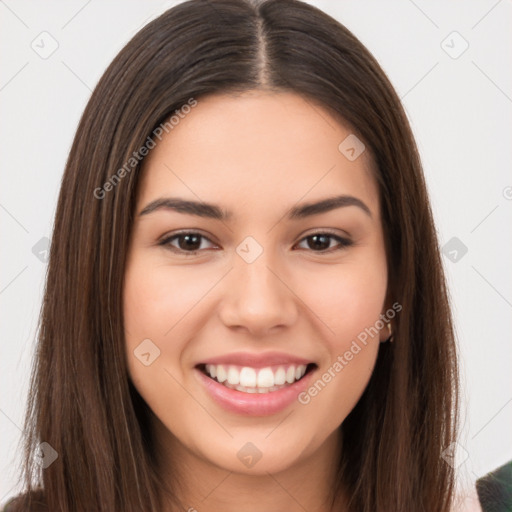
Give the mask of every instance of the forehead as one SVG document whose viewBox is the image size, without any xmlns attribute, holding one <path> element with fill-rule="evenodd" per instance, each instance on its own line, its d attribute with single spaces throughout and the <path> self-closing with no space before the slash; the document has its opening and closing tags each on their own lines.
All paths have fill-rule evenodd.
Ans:
<svg viewBox="0 0 512 512">
<path fill-rule="evenodd" d="M 152 200 L 170 194 L 198 200 L 220 202 L 236 214 L 264 205 L 267 210 L 303 200 L 313 200 L 337 193 L 353 195 L 362 199 L 368 204 L 374 215 L 378 217 L 378 191 L 371 170 L 373 164 L 369 151 L 365 150 L 355 159 L 347 157 L 345 141 L 353 142 L 354 135 L 350 129 L 335 119 L 322 107 L 296 94 L 252 91 L 237 95 L 215 95 L 197 99 L 197 105 L 186 114 L 182 113 L 177 124 L 156 144 L 144 161 L 143 172 L 139 186 L 139 202 Z"/>
</svg>

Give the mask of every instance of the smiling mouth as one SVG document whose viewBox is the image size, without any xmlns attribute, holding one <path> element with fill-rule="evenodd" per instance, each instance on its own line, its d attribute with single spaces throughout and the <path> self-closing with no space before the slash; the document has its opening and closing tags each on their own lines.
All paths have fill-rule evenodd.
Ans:
<svg viewBox="0 0 512 512">
<path fill-rule="evenodd" d="M 314 363 L 310 363 L 306 365 L 291 364 L 287 365 L 270 366 L 259 368 L 224 364 L 200 364 L 195 367 L 209 378 L 218 383 L 228 388 L 245 393 L 271 393 L 287 387 L 291 386 L 303 378 L 318 366 Z"/>
</svg>

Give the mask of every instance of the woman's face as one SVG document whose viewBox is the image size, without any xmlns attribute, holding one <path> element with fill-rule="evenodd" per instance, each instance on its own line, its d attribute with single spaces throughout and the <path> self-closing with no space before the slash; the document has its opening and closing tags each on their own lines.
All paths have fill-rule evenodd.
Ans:
<svg viewBox="0 0 512 512">
<path fill-rule="evenodd" d="M 124 314 L 128 368 L 134 385 L 154 414 L 155 431 L 164 445 L 230 471 L 262 474 L 283 470 L 326 450 L 332 453 L 336 430 L 357 403 L 373 371 L 379 345 L 390 334 L 379 320 L 386 307 L 387 267 L 376 184 L 370 172 L 370 155 L 348 129 L 332 118 L 323 108 L 294 94 L 253 91 L 235 97 L 224 95 L 201 98 L 153 148 L 146 158 L 139 188 L 125 277 Z"/>
</svg>

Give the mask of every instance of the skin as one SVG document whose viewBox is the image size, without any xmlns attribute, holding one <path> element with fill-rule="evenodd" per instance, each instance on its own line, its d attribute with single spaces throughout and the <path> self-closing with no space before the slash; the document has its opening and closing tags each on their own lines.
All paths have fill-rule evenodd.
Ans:
<svg viewBox="0 0 512 512">
<path fill-rule="evenodd" d="M 329 511 L 335 468 L 343 444 L 338 428 L 363 394 L 374 367 L 380 343 L 389 337 L 386 326 L 306 405 L 296 402 L 279 413 L 268 416 L 248 417 L 224 410 L 212 400 L 195 375 L 194 365 L 204 359 L 239 351 L 255 352 L 282 351 L 316 362 L 318 377 L 349 349 L 358 334 L 374 324 L 386 310 L 387 269 L 377 185 L 370 171 L 372 163 L 368 150 L 351 162 L 337 148 L 351 132 L 320 106 L 292 93 L 252 91 L 235 96 L 217 95 L 198 99 L 198 105 L 163 138 L 146 158 L 140 183 L 125 276 L 124 311 L 127 359 L 131 380 L 154 414 L 152 426 L 162 474 L 181 474 L 184 484 L 177 492 L 184 507 L 212 511 Z M 234 215 L 224 222 L 160 208 L 146 215 L 138 215 L 152 200 L 170 196 L 217 204 Z M 313 202 L 340 194 L 355 196 L 368 206 L 371 216 L 355 205 L 296 220 L 285 219 L 286 211 L 299 203 Z M 199 231 L 205 236 L 196 255 L 188 256 L 177 238 L 162 247 L 158 242 L 181 229 Z M 335 238 L 328 239 L 329 249 L 321 251 L 306 238 L 324 229 L 353 241 L 353 245 L 333 251 L 339 244 Z M 241 258 L 235 248 L 248 236 L 252 236 L 264 251 L 252 264 Z M 143 339 L 151 339 L 161 354 L 147 367 L 133 353 Z M 256 464 L 248 469 L 236 455 L 247 442 L 254 444 L 263 455 Z M 346 499 L 340 495 L 338 506 Z"/>
</svg>

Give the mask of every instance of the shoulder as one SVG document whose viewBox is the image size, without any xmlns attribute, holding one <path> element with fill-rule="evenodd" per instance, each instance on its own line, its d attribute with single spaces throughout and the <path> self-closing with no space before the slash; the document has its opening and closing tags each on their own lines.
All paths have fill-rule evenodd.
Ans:
<svg viewBox="0 0 512 512">
<path fill-rule="evenodd" d="M 481 506 L 474 481 L 470 482 L 466 481 L 463 485 L 460 481 L 458 485 L 458 490 L 456 494 L 455 500 L 449 512 L 484 512 Z"/>
</svg>

